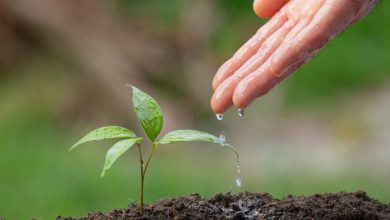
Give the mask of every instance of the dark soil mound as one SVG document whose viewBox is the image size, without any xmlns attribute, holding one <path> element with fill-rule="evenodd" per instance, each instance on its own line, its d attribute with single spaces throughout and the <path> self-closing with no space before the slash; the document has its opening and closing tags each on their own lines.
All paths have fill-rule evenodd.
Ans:
<svg viewBox="0 0 390 220">
<path fill-rule="evenodd" d="M 128 209 L 116 210 L 106 214 L 99 212 L 90 214 L 86 217 L 78 218 L 83 220 L 118 219 L 203 219 L 274 219 L 281 220 L 300 219 L 352 220 L 390 219 L 390 204 L 386 205 L 368 197 L 365 192 L 348 193 L 343 192 L 339 193 L 323 194 L 318 194 L 311 196 L 289 196 L 281 200 L 275 199 L 267 193 L 241 193 L 237 195 L 228 194 L 218 194 L 212 198 L 203 198 L 197 194 L 184 197 L 180 197 L 165 199 L 146 206 L 144 215 L 140 215 L 138 205 L 132 204 Z M 58 217 L 58 219 L 67 220 L 76 219 L 69 217 Z"/>
</svg>

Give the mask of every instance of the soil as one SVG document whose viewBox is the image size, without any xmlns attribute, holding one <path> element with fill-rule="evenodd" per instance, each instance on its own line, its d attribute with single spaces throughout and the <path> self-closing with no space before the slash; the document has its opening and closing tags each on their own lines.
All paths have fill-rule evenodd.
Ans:
<svg viewBox="0 0 390 220">
<path fill-rule="evenodd" d="M 124 220 L 131 219 L 147 220 L 158 219 L 231 219 L 235 220 L 246 219 L 267 219 L 288 220 L 292 219 L 309 220 L 317 219 L 336 220 L 390 220 L 390 204 L 383 204 L 371 198 L 364 192 L 349 193 L 343 192 L 338 193 L 318 194 L 310 196 L 288 196 L 282 199 L 276 199 L 266 193 L 241 193 L 236 195 L 228 193 L 224 194 L 218 194 L 211 198 L 204 198 L 197 194 L 193 194 L 188 196 L 164 199 L 145 206 L 145 210 L 144 215 L 140 215 L 138 204 L 132 204 L 126 209 L 115 210 L 108 213 L 97 212 L 88 214 L 88 216 L 79 218 L 65 217 L 59 217 L 56 219 L 67 220 L 79 219 L 84 220 L 95 220 L 118 219 Z"/>
</svg>

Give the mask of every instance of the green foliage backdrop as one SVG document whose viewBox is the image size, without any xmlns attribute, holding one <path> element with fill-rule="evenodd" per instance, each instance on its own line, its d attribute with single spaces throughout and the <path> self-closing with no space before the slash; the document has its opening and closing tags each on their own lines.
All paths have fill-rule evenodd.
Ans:
<svg viewBox="0 0 390 220">
<path fill-rule="evenodd" d="M 96 143 L 94 150 L 83 148 L 69 154 L 68 149 L 86 130 L 108 124 L 116 124 L 126 127 L 136 127 L 136 119 L 129 110 L 130 101 L 127 83 L 146 89 L 159 100 L 167 119 L 164 123 L 169 130 L 187 128 L 225 133 L 229 142 L 236 146 L 241 153 L 243 182 L 243 189 L 237 189 L 234 182 L 236 173 L 235 160 L 230 153 L 219 148 L 184 143 L 161 149 L 154 159 L 146 185 L 147 203 L 163 197 L 183 195 L 196 192 L 209 196 L 217 192 L 246 190 L 268 192 L 278 197 L 294 194 L 310 194 L 320 192 L 363 189 L 379 200 L 390 202 L 388 148 L 388 105 L 390 70 L 390 17 L 384 1 L 366 18 L 335 39 L 315 59 L 248 110 L 243 120 L 228 112 L 223 122 L 218 122 L 209 107 L 211 80 L 218 66 L 226 59 L 265 22 L 253 14 L 250 1 L 230 0 L 204 1 L 156 0 L 84 1 L 66 1 L 62 4 L 53 4 L 44 0 L 38 0 L 33 3 L 18 4 L 11 0 L 0 2 L 0 101 L 0 216 L 9 219 L 52 219 L 59 215 L 81 216 L 89 212 L 100 210 L 105 211 L 126 206 L 138 197 L 138 156 L 132 148 L 103 179 L 98 177 L 106 149 L 104 144 Z"/>
</svg>

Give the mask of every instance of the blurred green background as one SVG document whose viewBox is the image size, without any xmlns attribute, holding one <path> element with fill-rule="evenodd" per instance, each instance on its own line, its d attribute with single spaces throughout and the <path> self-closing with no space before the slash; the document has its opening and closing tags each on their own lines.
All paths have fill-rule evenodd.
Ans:
<svg viewBox="0 0 390 220">
<path fill-rule="evenodd" d="M 0 216 L 9 219 L 52 219 L 59 215 L 81 216 L 93 211 L 107 211 L 128 206 L 129 202 L 138 200 L 139 182 L 137 152 L 133 149 L 116 163 L 105 178 L 99 177 L 106 151 L 111 143 L 92 143 L 71 152 L 67 150 L 74 142 L 88 131 L 103 125 L 122 125 L 142 134 L 132 110 L 130 90 L 123 85 L 130 83 L 146 91 L 157 99 L 162 106 L 166 118 L 165 130 L 189 128 L 208 131 L 215 134 L 224 133 L 229 141 L 241 151 L 243 187 L 237 188 L 234 183 L 236 172 L 234 155 L 221 147 L 202 143 L 168 145 L 160 148 L 153 159 L 146 182 L 146 201 L 151 202 L 164 197 L 184 195 L 194 192 L 209 196 L 218 192 L 239 191 L 268 192 L 279 198 L 289 194 L 304 195 L 324 192 L 365 190 L 371 196 L 386 203 L 390 202 L 389 174 L 390 162 L 390 88 L 390 29 L 387 24 L 390 18 L 383 2 L 368 16 L 331 42 L 316 58 L 266 96 L 256 101 L 243 118 L 238 118 L 234 109 L 229 111 L 222 122 L 217 121 L 209 106 L 212 78 L 218 67 L 265 22 L 253 14 L 250 1 L 226 0 L 209 1 L 205 0 L 148 0 L 92 1 L 6 0 L 0 2 Z"/>
</svg>

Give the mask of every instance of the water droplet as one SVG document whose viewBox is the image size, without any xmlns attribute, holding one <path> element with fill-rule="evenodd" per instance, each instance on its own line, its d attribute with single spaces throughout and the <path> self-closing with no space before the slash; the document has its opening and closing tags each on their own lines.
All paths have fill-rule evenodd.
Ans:
<svg viewBox="0 0 390 220">
<path fill-rule="evenodd" d="M 237 156 L 237 160 L 236 164 L 237 170 L 237 175 L 238 175 L 235 181 L 237 186 L 237 187 L 241 187 L 242 185 L 241 168 L 240 170 L 241 166 L 239 158 L 239 156 Z"/>
<path fill-rule="evenodd" d="M 216 114 L 217 121 L 218 120 L 220 121 L 223 120 L 224 116 L 223 114 Z"/>
<path fill-rule="evenodd" d="M 244 109 L 238 109 L 238 113 L 239 117 L 243 117 L 244 115 Z"/>
<path fill-rule="evenodd" d="M 226 142 L 226 138 L 224 134 L 223 133 L 219 135 L 219 142 L 221 146 L 224 146 Z"/>
<path fill-rule="evenodd" d="M 242 185 L 242 179 L 240 175 L 239 177 L 237 177 L 235 181 L 237 186 L 237 187 L 241 187 Z"/>
</svg>

